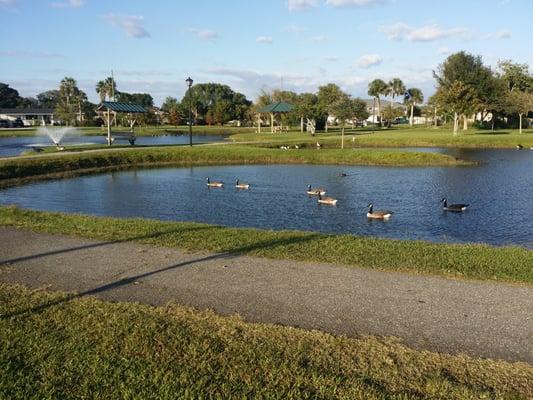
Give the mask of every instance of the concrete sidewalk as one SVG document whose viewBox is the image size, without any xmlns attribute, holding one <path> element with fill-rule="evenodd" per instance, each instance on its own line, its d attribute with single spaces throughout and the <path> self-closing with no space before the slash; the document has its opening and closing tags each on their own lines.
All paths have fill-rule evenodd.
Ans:
<svg viewBox="0 0 533 400">
<path fill-rule="evenodd" d="M 352 336 L 369 335 L 395 336 L 411 347 L 449 353 L 463 352 L 475 356 L 533 363 L 533 287 L 487 282 L 456 280 L 436 277 L 367 270 L 326 264 L 277 260 L 222 254 L 191 254 L 180 250 L 154 247 L 127 242 L 100 242 L 64 236 L 41 234 L 0 226 L 0 282 L 19 283 L 32 287 L 46 287 L 52 290 L 73 291 L 114 301 L 135 301 L 157 305 L 172 301 L 202 309 L 208 308 L 225 315 L 238 313 L 248 321 L 274 323 Z"/>
</svg>

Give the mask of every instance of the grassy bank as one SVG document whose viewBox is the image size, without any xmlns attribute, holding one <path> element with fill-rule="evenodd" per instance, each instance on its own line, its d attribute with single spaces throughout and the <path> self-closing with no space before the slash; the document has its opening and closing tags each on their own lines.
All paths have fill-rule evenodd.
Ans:
<svg viewBox="0 0 533 400">
<path fill-rule="evenodd" d="M 406 128 L 378 129 L 373 133 L 366 128 L 347 131 L 345 135 L 345 146 L 372 147 L 451 147 L 474 148 L 515 148 L 517 144 L 521 144 L 526 148 L 533 146 L 533 129 L 524 130 L 520 135 L 517 130 L 500 130 L 493 132 L 486 130 L 471 129 L 454 137 L 451 130 L 445 127 L 435 128 L 420 128 Z M 312 137 L 310 135 L 293 132 L 285 133 L 264 133 L 260 134 L 242 133 L 232 135 L 230 139 L 237 142 L 258 140 L 276 144 L 289 143 L 307 143 L 314 144 L 318 141 L 327 146 L 340 146 L 340 132 L 336 128 L 327 133 L 320 133 Z"/>
<path fill-rule="evenodd" d="M 22 183 L 29 179 L 61 178 L 100 170 L 132 167 L 169 165 L 174 166 L 253 164 L 329 164 L 352 165 L 405 166 L 451 166 L 472 165 L 468 162 L 459 160 L 449 156 L 433 153 L 421 153 L 377 150 L 303 150 L 282 151 L 278 149 L 256 148 L 244 146 L 227 146 L 168 147 L 150 148 L 130 148 L 69 154 L 64 153 L 60 154 L 8 159 L 0 161 L 0 186 Z"/>
<path fill-rule="evenodd" d="M 533 251 L 517 247 L 497 247 L 475 244 L 435 244 L 418 241 L 402 241 L 347 235 L 331 235 L 292 231 L 269 231 L 253 229 L 231 228 L 195 223 L 164 222 L 155 220 L 106 218 L 24 210 L 14 207 L 0 207 L 0 225 L 9 226 L 40 232 L 56 234 L 66 234 L 102 240 L 134 241 L 160 246 L 175 247 L 193 251 L 224 252 L 271 258 L 334 263 L 363 268 L 400 271 L 477 279 L 527 283 L 533 285 Z"/>
<path fill-rule="evenodd" d="M 313 399 L 524 399 L 533 397 L 533 366 L 523 363 L 512 363 L 412 350 L 393 340 L 368 337 L 353 339 L 281 326 L 247 323 L 237 317 L 220 317 L 210 312 L 202 312 L 172 304 L 157 308 L 136 304 L 108 303 L 91 298 L 78 298 L 66 294 L 27 290 L 21 287 L 0 284 L 0 397 L 12 399 L 119 398 L 195 399 L 199 398 L 228 399 L 232 398 Z"/>
</svg>

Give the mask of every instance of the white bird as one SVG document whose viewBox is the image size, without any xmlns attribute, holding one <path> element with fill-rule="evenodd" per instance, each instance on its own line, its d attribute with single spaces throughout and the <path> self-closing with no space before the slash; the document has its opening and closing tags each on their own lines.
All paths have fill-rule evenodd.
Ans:
<svg viewBox="0 0 533 400">
<path fill-rule="evenodd" d="M 367 218 L 372 219 L 388 219 L 392 216 L 392 212 L 391 212 L 387 210 L 378 210 L 374 211 L 373 208 L 373 203 L 371 203 L 367 206 L 369 209 L 367 213 Z"/>
</svg>

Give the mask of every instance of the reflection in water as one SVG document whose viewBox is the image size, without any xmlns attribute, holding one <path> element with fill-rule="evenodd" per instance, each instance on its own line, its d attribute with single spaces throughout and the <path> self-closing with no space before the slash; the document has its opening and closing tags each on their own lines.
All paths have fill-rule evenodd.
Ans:
<svg viewBox="0 0 533 400">
<path fill-rule="evenodd" d="M 533 152 L 509 150 L 470 150 L 462 152 L 461 157 L 485 161 L 480 167 L 442 168 L 399 168 L 291 165 L 173 168 L 118 172 L 59 181 L 39 183 L 0 191 L 0 202 L 6 204 L 15 203 L 30 208 L 126 217 L 141 217 L 182 221 L 194 221 L 241 227 L 255 227 L 267 229 L 290 229 L 377 236 L 402 239 L 420 239 L 441 242 L 483 242 L 500 245 L 513 244 L 533 247 Z M 336 207 L 318 205 L 316 197 L 308 197 L 305 193 L 308 184 L 327 188 L 327 194 L 339 200 Z M 371 201 L 377 209 L 389 209 L 395 213 L 389 222 L 369 221 L 366 217 L 367 206 Z M 460 214 L 442 212 L 440 200 L 446 196 L 450 202 L 463 202 L 471 204 L 469 210 Z M 223 181 L 227 184 L 221 189 L 208 189 L 205 184 L 205 177 Z M 234 189 L 234 183 L 237 178 L 250 183 L 252 187 L 247 191 Z"/>
</svg>

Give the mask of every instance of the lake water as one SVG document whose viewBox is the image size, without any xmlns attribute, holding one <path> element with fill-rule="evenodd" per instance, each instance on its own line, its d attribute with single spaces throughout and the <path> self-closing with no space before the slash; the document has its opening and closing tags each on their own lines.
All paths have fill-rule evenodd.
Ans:
<svg viewBox="0 0 533 400">
<path fill-rule="evenodd" d="M 32 147 L 41 147 L 52 146 L 53 144 L 46 136 L 30 136 L 28 137 L 0 137 L 0 157 L 11 157 L 20 155 L 24 152 L 32 150 Z M 136 140 L 136 145 L 168 145 L 189 144 L 189 136 L 185 135 L 161 135 L 159 136 L 139 136 Z M 102 136 L 68 135 L 61 140 L 62 145 L 69 146 L 95 144 L 106 144 L 106 138 Z M 193 143 L 206 143 L 220 141 L 224 141 L 225 135 L 197 135 L 193 137 Z M 129 145 L 125 139 L 117 142 L 118 145 Z"/>
<path fill-rule="evenodd" d="M 0 203 L 42 210 L 84 213 L 103 216 L 140 217 L 174 221 L 194 221 L 230 226 L 313 231 L 375 236 L 400 239 L 419 239 L 437 242 L 483 242 L 496 245 L 518 245 L 533 248 L 533 150 L 442 150 L 463 158 L 479 160 L 485 162 L 478 167 L 444 168 L 406 168 L 291 165 L 198 167 L 156 169 L 119 172 L 32 184 L 0 191 Z M 327 195 L 339 199 L 336 207 L 316 204 L 318 199 L 305 195 L 307 184 L 327 188 Z M 366 206 L 372 201 L 377 209 L 384 208 L 395 212 L 389 221 L 371 221 L 366 218 Z M 443 212 L 439 201 L 446 196 L 450 202 L 470 203 L 469 210 L 459 214 Z M 226 182 L 223 189 L 208 189 L 205 183 L 205 177 Z M 238 190 L 233 187 L 236 178 L 251 184 L 251 190 Z"/>
</svg>

